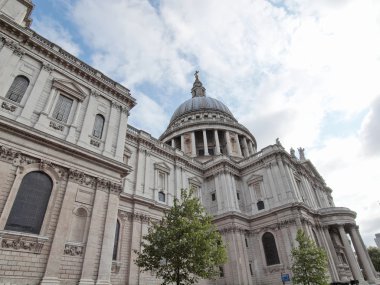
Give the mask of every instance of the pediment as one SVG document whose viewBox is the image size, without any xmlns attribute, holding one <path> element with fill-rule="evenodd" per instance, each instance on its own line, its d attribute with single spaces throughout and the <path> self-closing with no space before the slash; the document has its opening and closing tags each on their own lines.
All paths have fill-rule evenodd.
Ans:
<svg viewBox="0 0 380 285">
<path fill-rule="evenodd" d="M 189 184 L 193 184 L 199 186 L 199 188 L 202 184 L 202 181 L 197 177 L 193 176 L 195 177 L 192 177 L 188 179 L 189 183 Z"/>
<path fill-rule="evenodd" d="M 54 79 L 53 82 L 53 87 L 54 87 L 68 95 L 73 97 L 81 101 L 85 100 L 86 94 L 85 92 L 80 85 L 73 81 L 69 80 L 58 79 Z"/>
<path fill-rule="evenodd" d="M 250 184 L 261 181 L 263 181 L 263 176 L 254 174 L 253 174 L 247 179 L 247 183 Z"/>
<path fill-rule="evenodd" d="M 165 172 L 168 173 L 170 173 L 170 169 L 169 165 L 164 162 L 156 162 L 158 163 L 154 163 L 154 168 Z"/>
</svg>

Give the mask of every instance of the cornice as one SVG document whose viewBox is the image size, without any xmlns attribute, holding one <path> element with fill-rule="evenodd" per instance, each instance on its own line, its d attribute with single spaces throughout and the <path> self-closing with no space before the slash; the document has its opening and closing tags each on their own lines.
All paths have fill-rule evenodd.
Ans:
<svg viewBox="0 0 380 285">
<path fill-rule="evenodd" d="M 0 35 L 4 41 L 13 40 L 19 43 L 21 47 L 39 55 L 44 59 L 48 58 L 51 62 L 63 69 L 75 74 L 83 80 L 109 93 L 128 106 L 129 110 L 136 105 L 136 100 L 131 95 L 129 89 L 121 85 L 90 66 L 69 53 L 32 30 L 28 28 L 24 28 L 3 15 L 0 15 L 0 27 L 2 27 Z M 9 38 L 8 35 L 18 38 L 17 40 Z"/>
</svg>

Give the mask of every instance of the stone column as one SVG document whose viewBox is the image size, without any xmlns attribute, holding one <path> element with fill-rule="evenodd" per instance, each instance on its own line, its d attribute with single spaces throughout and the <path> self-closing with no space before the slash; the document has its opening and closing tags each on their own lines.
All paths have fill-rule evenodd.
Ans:
<svg viewBox="0 0 380 285">
<path fill-rule="evenodd" d="M 225 137 L 227 148 L 227 155 L 231 155 L 232 154 L 232 150 L 230 136 L 229 131 L 225 131 Z"/>
<path fill-rule="evenodd" d="M 86 112 L 81 129 L 80 137 L 79 138 L 78 145 L 80 145 L 86 148 L 89 146 L 89 135 L 92 133 L 94 121 L 93 119 L 94 117 L 94 113 L 96 109 L 96 102 L 97 104 L 96 96 L 95 92 L 91 92 L 89 96 L 88 104 L 87 105 Z"/>
<path fill-rule="evenodd" d="M 117 138 L 117 144 L 116 148 L 115 159 L 121 162 L 123 162 L 125 143 L 127 130 L 128 124 L 128 118 L 129 112 L 128 108 L 122 106 L 121 110 L 119 124 Z"/>
<path fill-rule="evenodd" d="M 93 203 L 90 225 L 83 262 L 81 278 L 79 284 L 80 285 L 93 285 L 94 283 L 95 264 L 97 263 L 99 249 L 100 245 L 98 243 L 99 236 L 102 225 L 104 221 L 103 213 L 99 209 L 103 208 L 104 201 L 106 200 L 108 195 L 105 191 L 109 191 L 100 186 L 99 181 L 95 194 L 94 205 Z"/>
<path fill-rule="evenodd" d="M 176 146 L 175 147 L 175 142 L 174 138 L 172 139 L 171 140 L 171 145 L 174 149 Z"/>
<path fill-rule="evenodd" d="M 248 147 L 248 150 L 250 155 L 254 154 L 254 151 L 252 145 L 252 143 L 249 139 L 247 143 Z"/>
<path fill-rule="evenodd" d="M 345 231 L 343 225 L 338 225 L 338 228 L 340 236 L 344 246 L 344 250 L 346 254 L 353 276 L 356 280 L 363 281 L 364 281 L 363 277 L 360 270 L 359 266 L 355 258 L 354 254 L 350 245 Z"/>
<path fill-rule="evenodd" d="M 207 156 L 209 155 L 208 151 L 208 147 L 207 136 L 206 130 L 203 130 L 203 135 L 204 151 L 204 155 Z"/>
<path fill-rule="evenodd" d="M 181 147 L 181 151 L 184 152 L 185 151 L 184 142 L 184 137 L 183 133 L 180 137 Z"/>
<path fill-rule="evenodd" d="M 195 157 L 197 156 L 196 149 L 196 142 L 195 135 L 194 131 L 192 132 L 191 133 L 191 146 L 192 156 Z"/>
<path fill-rule="evenodd" d="M 30 126 L 31 125 L 31 121 L 30 121 L 36 106 L 39 98 L 43 90 L 45 84 L 47 80 L 53 69 L 49 64 L 44 63 L 38 75 L 31 92 L 27 99 L 23 109 L 20 115 L 16 120 L 22 123 L 26 124 Z"/>
<path fill-rule="evenodd" d="M 103 236 L 102 246 L 99 266 L 98 277 L 96 284 L 111 284 L 110 282 L 112 262 L 112 256 L 115 237 L 115 232 L 117 220 L 117 216 L 119 203 L 119 198 L 118 196 L 121 190 L 121 185 L 112 185 L 111 190 L 108 199 L 108 204 Z"/>
<path fill-rule="evenodd" d="M 237 145 L 238 155 L 238 156 L 242 157 L 242 152 L 240 143 L 238 134 L 236 134 L 235 137 Z"/>
<path fill-rule="evenodd" d="M 111 109 L 108 121 L 106 134 L 104 135 L 105 140 L 103 154 L 104 155 L 108 157 L 114 157 L 114 155 L 112 152 L 112 146 L 114 134 L 118 129 L 118 127 L 116 124 L 116 120 L 118 113 L 121 113 L 121 107 L 116 102 L 112 102 L 111 105 Z M 94 121 L 92 120 L 91 120 L 93 125 Z M 93 128 L 93 126 L 91 126 L 91 131 Z M 92 115 L 91 118 L 93 117 Z M 83 128 L 82 131 L 83 133 Z"/>
<path fill-rule="evenodd" d="M 245 137 L 242 138 L 243 148 L 243 153 L 244 157 L 248 157 L 250 154 L 249 155 L 248 145 Z"/>
<path fill-rule="evenodd" d="M 355 249 L 361 264 L 362 264 L 364 273 L 367 278 L 367 281 L 371 284 L 376 284 L 376 278 L 372 271 L 371 266 L 365 252 L 366 249 L 362 247 L 362 245 L 360 239 L 360 234 L 359 234 L 357 226 L 353 226 L 349 228 L 349 233 Z"/>
<path fill-rule="evenodd" d="M 329 264 L 330 272 L 331 278 L 332 276 L 332 281 L 339 281 L 340 279 L 339 274 L 336 267 L 339 263 L 337 255 L 334 247 L 327 227 L 324 227 L 322 233 L 322 239 L 325 244 L 325 248 L 327 253 Z"/>
<path fill-rule="evenodd" d="M 78 186 L 74 181 L 69 180 L 66 186 L 66 190 L 62 204 L 57 225 L 51 247 L 46 267 L 44 276 L 41 282 L 42 285 L 60 284 L 59 279 L 60 269 L 59 271 L 62 256 L 65 248 L 65 243 L 67 239 L 67 235 L 69 232 L 73 209 Z M 71 173 L 68 178 L 70 179 Z"/>
<path fill-rule="evenodd" d="M 219 140 L 218 131 L 216 130 L 214 130 L 214 137 L 216 145 L 215 155 L 220 155 L 220 144 Z"/>
</svg>

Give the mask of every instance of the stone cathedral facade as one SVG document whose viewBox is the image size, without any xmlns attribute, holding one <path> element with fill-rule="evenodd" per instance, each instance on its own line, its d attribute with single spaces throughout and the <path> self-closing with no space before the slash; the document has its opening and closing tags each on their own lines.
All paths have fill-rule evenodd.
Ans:
<svg viewBox="0 0 380 285">
<path fill-rule="evenodd" d="M 300 227 L 327 252 L 331 282 L 358 280 L 362 284 L 379 284 L 379 280 L 366 250 L 355 221 L 356 213 L 347 208 L 335 207 L 331 192 L 311 162 L 304 157 L 303 149 L 299 149 L 299 158 L 292 149 L 288 154 L 279 141 L 260 150 L 252 133 L 240 123 L 223 103 L 208 96 L 197 74 L 188 100 L 181 104 L 174 113 L 166 130 L 158 139 L 143 131 L 128 125 L 128 117 L 133 115 L 133 108 L 136 103 L 129 90 L 30 29 L 32 5 L 31 0 L 0 0 L 0 267 L 0 284 L 160 284 L 151 273 L 141 273 L 133 261 L 135 257 L 132 249 L 139 249 L 141 238 L 147 231 L 150 223 L 161 218 L 163 211 L 170 207 L 182 188 L 193 188 L 207 211 L 212 214 L 227 246 L 228 262 L 220 267 L 220 276 L 214 280 L 202 280 L 201 284 L 281 284 L 281 273 L 291 273 L 290 251 L 295 245 L 296 230 Z"/>
</svg>

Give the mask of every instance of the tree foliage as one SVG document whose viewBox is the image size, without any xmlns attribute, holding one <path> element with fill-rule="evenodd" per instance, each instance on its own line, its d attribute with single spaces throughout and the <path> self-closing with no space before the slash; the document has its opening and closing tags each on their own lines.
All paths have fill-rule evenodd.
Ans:
<svg viewBox="0 0 380 285">
<path fill-rule="evenodd" d="M 376 271 L 379 272 L 380 272 L 380 248 L 376 247 L 369 246 L 371 247 L 368 248 L 368 252 L 372 262 L 374 266 Z"/>
<path fill-rule="evenodd" d="M 293 284 L 314 285 L 323 285 L 328 284 L 327 277 L 327 257 L 325 251 L 317 246 L 300 228 L 297 233 L 296 241 L 299 243 L 298 247 L 293 249 L 292 252 L 293 266 L 292 264 L 293 278 Z"/>
<path fill-rule="evenodd" d="M 137 258 L 135 261 L 142 271 L 151 271 L 155 273 L 156 277 L 164 279 L 162 284 L 168 284 L 174 282 L 178 285 L 183 284 L 192 284 L 201 278 L 213 278 L 220 272 L 217 266 L 226 262 L 226 253 L 221 236 L 212 223 L 212 217 L 206 214 L 198 199 L 192 196 L 192 191 L 188 191 L 181 189 L 181 201 L 175 199 L 173 207 L 165 213 L 165 215 L 161 221 L 152 225 L 141 242 L 142 252 L 135 251 Z"/>
</svg>

